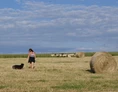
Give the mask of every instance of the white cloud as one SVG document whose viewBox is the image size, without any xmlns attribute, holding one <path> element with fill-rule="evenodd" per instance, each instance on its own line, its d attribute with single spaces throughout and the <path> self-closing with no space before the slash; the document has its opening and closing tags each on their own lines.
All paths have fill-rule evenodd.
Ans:
<svg viewBox="0 0 118 92">
<path fill-rule="evenodd" d="M 21 0 L 15 0 L 16 2 L 21 3 Z"/>
<path fill-rule="evenodd" d="M 77 48 L 78 51 L 84 51 L 88 50 L 92 51 L 94 49 L 92 48 L 88 48 L 80 47 L 82 48 Z"/>
<path fill-rule="evenodd" d="M 68 36 L 76 36 L 76 33 L 72 32 L 67 33 Z"/>
</svg>

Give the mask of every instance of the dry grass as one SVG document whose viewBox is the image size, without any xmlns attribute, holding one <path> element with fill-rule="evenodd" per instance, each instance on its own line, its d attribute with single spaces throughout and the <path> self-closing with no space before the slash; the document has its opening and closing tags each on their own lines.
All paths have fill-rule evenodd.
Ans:
<svg viewBox="0 0 118 92">
<path fill-rule="evenodd" d="M 118 71 L 112 74 L 94 74 L 89 71 L 90 69 L 89 63 L 91 58 L 92 57 L 86 57 L 82 58 L 37 58 L 37 61 L 35 65 L 36 66 L 35 69 L 30 69 L 28 68 L 28 64 L 25 58 L 0 58 L 0 92 L 117 92 L 118 90 Z M 22 70 L 14 70 L 10 67 L 15 64 L 21 64 L 19 63 L 24 63 L 25 65 L 24 69 Z M 118 57 L 116 55 L 115 59 L 117 60 L 118 63 Z"/>
</svg>

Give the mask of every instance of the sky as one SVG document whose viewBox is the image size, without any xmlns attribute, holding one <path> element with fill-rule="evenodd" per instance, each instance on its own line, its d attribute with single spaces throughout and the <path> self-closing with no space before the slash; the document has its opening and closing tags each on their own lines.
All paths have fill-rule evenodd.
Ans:
<svg viewBox="0 0 118 92">
<path fill-rule="evenodd" d="M 31 48 L 37 53 L 46 53 L 77 52 L 81 52 L 79 51 L 86 52 L 108 51 L 118 51 L 118 0 L 0 0 L 0 54 L 18 54 L 27 53 L 29 48 Z"/>
</svg>

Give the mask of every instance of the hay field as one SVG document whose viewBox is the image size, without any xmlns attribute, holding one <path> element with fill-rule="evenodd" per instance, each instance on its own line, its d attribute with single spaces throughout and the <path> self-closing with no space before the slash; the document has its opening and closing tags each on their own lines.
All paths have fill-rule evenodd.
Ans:
<svg viewBox="0 0 118 92">
<path fill-rule="evenodd" d="M 0 92 L 118 92 L 118 71 L 112 74 L 95 74 L 90 72 L 90 68 L 89 64 L 91 57 L 77 58 L 73 57 L 75 58 L 37 58 L 36 60 L 35 69 L 32 69 L 28 68 L 29 64 L 28 66 L 27 59 L 25 58 L 0 58 Z M 10 67 L 15 64 L 21 64 L 19 63 L 24 63 L 25 65 L 23 70 L 14 70 Z M 118 64 L 118 56 L 115 56 L 115 58 Z"/>
</svg>

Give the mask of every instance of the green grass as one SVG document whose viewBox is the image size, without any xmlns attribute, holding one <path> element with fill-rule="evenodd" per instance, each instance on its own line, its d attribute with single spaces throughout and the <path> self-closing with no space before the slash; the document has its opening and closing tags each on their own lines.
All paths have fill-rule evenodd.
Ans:
<svg viewBox="0 0 118 92">
<path fill-rule="evenodd" d="M 0 58 L 27 58 L 28 54 L 0 54 Z M 37 57 L 44 57 L 42 58 L 47 57 L 51 57 L 51 55 L 49 54 L 36 54 Z"/>
<path fill-rule="evenodd" d="M 99 80 L 91 80 L 93 81 L 89 80 L 77 80 L 73 82 L 69 82 L 69 81 L 65 83 L 55 86 L 52 86 L 53 89 L 60 90 L 64 90 L 66 92 L 68 90 L 72 90 L 70 91 L 75 90 L 78 92 L 79 91 L 80 92 L 84 91 L 83 92 L 87 91 L 85 92 L 90 91 L 88 92 L 93 91 L 94 92 L 99 91 L 104 92 L 104 91 L 108 92 L 108 91 L 112 92 L 110 91 L 116 91 L 117 92 L 118 90 L 118 83 L 117 85 L 118 80 L 110 81 L 112 80 L 107 80 L 103 81 Z"/>
<path fill-rule="evenodd" d="M 52 86 L 52 88 L 56 89 L 60 89 L 67 90 L 69 89 L 74 90 L 72 89 L 80 90 L 84 88 L 85 88 L 85 83 L 80 81 L 74 83 L 70 82 L 72 83 L 65 83 L 61 85 L 56 86 Z"/>
<path fill-rule="evenodd" d="M 78 58 L 72 57 L 74 58 L 38 58 L 36 59 L 35 68 L 33 69 L 28 68 L 29 66 L 29 65 L 26 58 L 0 58 L 0 92 L 118 92 L 118 71 L 112 74 L 97 74 L 89 72 L 88 70 L 90 70 L 89 62 L 91 58 L 92 57 Z M 23 63 L 25 64 L 24 69 L 20 70 L 14 70 L 12 69 L 12 65 L 17 64 L 21 64 L 19 63 Z M 118 62 L 118 56 L 115 56 L 116 61 Z"/>
<path fill-rule="evenodd" d="M 27 58 L 27 54 L 0 54 L 0 58 Z M 51 53 L 43 53 L 45 54 L 41 53 L 43 54 L 36 54 L 36 56 L 41 58 L 41 57 L 45 58 L 43 57 L 49 57 L 47 58 L 51 57 Z M 89 57 L 94 56 L 92 55 L 96 52 L 85 52 L 85 56 L 91 56 Z M 114 56 L 118 56 L 118 52 L 108 52 Z M 65 53 L 68 54 L 70 53 Z"/>
</svg>

